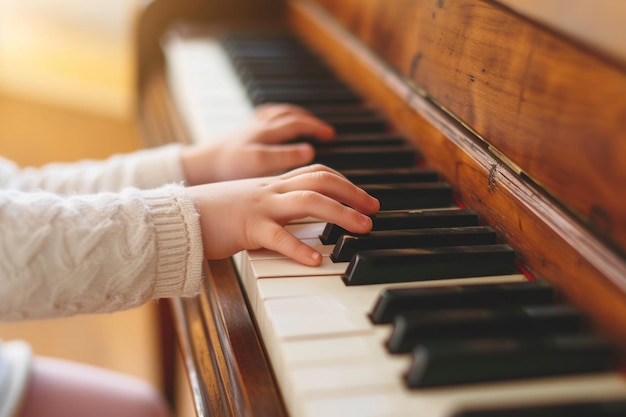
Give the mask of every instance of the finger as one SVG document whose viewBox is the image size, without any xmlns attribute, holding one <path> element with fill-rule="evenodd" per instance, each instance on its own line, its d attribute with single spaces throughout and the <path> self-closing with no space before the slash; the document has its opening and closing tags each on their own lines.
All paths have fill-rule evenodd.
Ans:
<svg viewBox="0 0 626 417">
<path fill-rule="evenodd" d="M 356 186 L 344 177 L 336 174 L 330 171 L 320 170 L 300 174 L 280 181 L 273 184 L 274 190 L 278 193 L 287 194 L 285 193 L 300 191 L 307 191 L 321 194 L 339 202 L 354 208 L 361 212 L 372 214 L 378 211 L 380 207 L 378 200 L 368 194 L 362 189 Z"/>
<path fill-rule="evenodd" d="M 271 122 L 269 126 L 259 137 L 258 141 L 262 143 L 272 144 L 279 143 L 295 139 L 299 136 L 312 136 L 321 140 L 330 140 L 334 135 L 334 130 L 332 126 L 312 116 L 306 115 L 296 115 L 290 114 L 276 119 Z"/>
<path fill-rule="evenodd" d="M 314 164 L 294 169 L 280 176 L 281 179 L 285 179 L 292 178 L 299 175 L 307 173 L 320 172 L 318 171 L 328 172 L 336 175 L 345 178 L 341 173 L 331 168 L 321 164 Z"/>
<path fill-rule="evenodd" d="M 370 217 L 350 207 L 343 204 L 336 200 L 316 192 L 308 191 L 297 191 L 277 196 L 277 198 L 281 203 L 274 208 L 272 215 L 274 219 L 281 224 L 285 224 L 290 221 L 307 217 L 313 217 L 325 222 L 334 223 L 354 233 L 367 233 L 371 230 L 372 222 Z"/>
<path fill-rule="evenodd" d="M 258 228 L 259 235 L 258 244 L 262 247 L 281 253 L 303 264 L 310 266 L 318 266 L 322 260 L 322 255 L 311 247 L 305 244 L 291 234 L 281 226 L 275 223 L 272 223 Z"/>
</svg>

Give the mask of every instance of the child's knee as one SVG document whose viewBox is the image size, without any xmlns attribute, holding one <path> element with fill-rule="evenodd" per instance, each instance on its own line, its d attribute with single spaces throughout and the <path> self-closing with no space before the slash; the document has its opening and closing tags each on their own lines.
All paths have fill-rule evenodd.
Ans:
<svg viewBox="0 0 626 417">
<path fill-rule="evenodd" d="M 167 402 L 155 387 L 143 380 L 103 369 L 61 360 L 45 358 L 36 358 L 34 363 L 21 417 L 37 417 L 44 415 L 70 417 L 82 417 L 88 415 L 92 417 L 171 417 Z"/>
</svg>

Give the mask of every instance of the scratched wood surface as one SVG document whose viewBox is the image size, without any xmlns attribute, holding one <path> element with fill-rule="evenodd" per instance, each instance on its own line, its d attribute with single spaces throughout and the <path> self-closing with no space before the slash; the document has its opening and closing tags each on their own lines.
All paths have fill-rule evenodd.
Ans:
<svg viewBox="0 0 626 417">
<path fill-rule="evenodd" d="M 548 280 L 565 293 L 571 301 L 589 314 L 604 332 L 626 347 L 626 260 L 595 236 L 540 188 L 499 161 L 471 132 L 413 89 L 404 78 L 388 67 L 387 63 L 342 28 L 331 15 L 309 0 L 293 0 L 289 12 L 289 20 L 300 37 L 323 56 L 338 74 L 388 116 L 393 125 L 405 133 L 419 148 L 425 159 L 452 183 L 461 201 L 479 213 L 483 222 L 494 227 L 502 240 L 512 245 L 521 264 L 526 266 L 535 276 Z"/>
<path fill-rule="evenodd" d="M 317 0 L 349 30 L 418 89 L 464 122 L 586 223 L 599 235 L 626 253 L 626 199 L 623 195 L 626 188 L 626 71 L 623 65 L 562 37 L 492 2 L 463 0 Z"/>
</svg>

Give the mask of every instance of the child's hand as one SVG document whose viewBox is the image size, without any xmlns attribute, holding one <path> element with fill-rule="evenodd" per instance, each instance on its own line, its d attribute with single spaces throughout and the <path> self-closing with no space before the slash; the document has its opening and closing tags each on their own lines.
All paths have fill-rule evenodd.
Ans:
<svg viewBox="0 0 626 417">
<path fill-rule="evenodd" d="M 378 201 L 350 182 L 339 173 L 321 165 L 314 165 L 293 170 L 280 176 L 225 182 L 187 188 L 199 209 L 205 255 L 210 259 L 224 258 L 244 249 L 257 249 L 261 247 L 277 251 L 306 265 L 314 266 L 319 265 L 322 259 L 322 255 L 289 233 L 283 226 L 292 220 L 311 216 L 327 222 L 335 223 L 355 233 L 368 233 L 372 227 L 371 218 L 361 213 L 372 214 L 380 210 Z"/>
<path fill-rule="evenodd" d="M 321 121 L 305 110 L 296 106 L 284 104 L 272 104 L 260 107 L 250 122 L 237 132 L 211 144 L 196 145 L 185 149 L 182 156 L 183 167 L 188 183 L 192 185 L 277 174 L 289 169 L 310 163 L 314 157 L 314 149 L 308 144 L 283 144 L 299 136 L 312 136 L 322 140 L 329 140 L 335 135 L 332 127 Z"/>
</svg>

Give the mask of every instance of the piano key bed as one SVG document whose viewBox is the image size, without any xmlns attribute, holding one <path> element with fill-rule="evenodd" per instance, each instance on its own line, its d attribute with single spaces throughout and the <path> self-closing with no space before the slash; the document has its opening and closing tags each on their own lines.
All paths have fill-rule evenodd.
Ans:
<svg viewBox="0 0 626 417">
<path fill-rule="evenodd" d="M 316 145 L 316 162 L 332 166 L 380 200 L 382 211 L 373 217 L 374 230 L 368 235 L 353 236 L 335 225 L 303 219 L 286 227 L 296 236 L 325 255 L 321 267 L 305 267 L 275 252 L 262 250 L 239 253 L 233 260 L 290 416 L 424 416 L 433 417 L 626 415 L 626 383 L 618 370 L 617 353 L 582 314 L 546 282 L 526 275 L 516 261 L 514 251 L 470 210 L 460 207 L 449 184 L 427 165 L 416 150 L 388 126 L 383 117 L 340 80 L 315 55 L 292 36 L 282 33 L 226 33 L 218 39 L 172 40 L 165 45 L 170 86 L 195 141 L 201 142 L 230 131 L 247 120 L 255 107 L 270 102 L 290 102 L 304 107 L 334 126 L 338 137 L 330 144 L 317 144 L 310 138 L 297 138 Z"/>
</svg>

